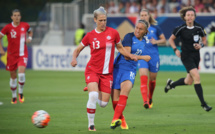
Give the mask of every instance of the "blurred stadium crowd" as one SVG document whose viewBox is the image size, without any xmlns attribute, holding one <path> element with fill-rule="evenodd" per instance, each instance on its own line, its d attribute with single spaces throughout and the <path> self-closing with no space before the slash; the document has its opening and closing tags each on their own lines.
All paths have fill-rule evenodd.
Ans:
<svg viewBox="0 0 215 134">
<path fill-rule="evenodd" d="M 107 2 L 105 5 L 106 10 L 107 8 L 108 13 L 114 14 L 119 13 L 123 13 L 121 14 L 127 13 L 131 14 L 132 13 L 139 13 L 141 9 L 145 9 L 143 8 L 150 10 L 151 13 L 158 14 L 171 13 L 175 13 L 179 12 L 180 9 L 185 6 L 193 6 L 195 9 L 197 13 L 210 13 L 215 12 L 215 1 L 213 0 L 121 0 L 118 4 L 118 5 L 113 1 Z"/>
</svg>

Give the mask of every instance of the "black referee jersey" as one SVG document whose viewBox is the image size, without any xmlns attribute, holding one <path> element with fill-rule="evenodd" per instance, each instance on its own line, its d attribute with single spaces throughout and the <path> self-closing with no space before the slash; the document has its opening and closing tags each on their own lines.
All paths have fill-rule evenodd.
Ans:
<svg viewBox="0 0 215 134">
<path fill-rule="evenodd" d="M 203 27 L 199 24 L 195 22 L 194 21 L 194 26 L 192 27 L 188 27 L 186 24 L 186 23 L 182 25 L 175 28 L 173 32 L 173 35 L 177 36 L 175 37 L 180 37 L 181 43 L 182 41 L 182 45 L 181 47 L 182 53 L 186 54 L 194 52 L 199 52 L 199 50 L 196 50 L 193 45 L 195 43 L 199 43 L 200 37 L 202 37 L 206 36 L 206 34 Z"/>
</svg>

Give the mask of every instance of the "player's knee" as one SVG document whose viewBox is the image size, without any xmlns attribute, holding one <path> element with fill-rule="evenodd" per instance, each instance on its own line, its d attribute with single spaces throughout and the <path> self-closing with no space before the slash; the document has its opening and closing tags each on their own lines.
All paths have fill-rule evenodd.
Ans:
<svg viewBox="0 0 215 134">
<path fill-rule="evenodd" d="M 103 108 L 106 107 L 108 104 L 108 102 L 100 101 L 99 105 L 101 105 L 99 106 Z"/>
</svg>

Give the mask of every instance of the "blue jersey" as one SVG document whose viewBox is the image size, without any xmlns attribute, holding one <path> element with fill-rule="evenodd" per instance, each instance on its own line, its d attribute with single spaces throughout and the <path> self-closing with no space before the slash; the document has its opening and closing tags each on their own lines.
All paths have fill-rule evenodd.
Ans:
<svg viewBox="0 0 215 134">
<path fill-rule="evenodd" d="M 159 36 L 163 33 L 159 27 L 154 25 L 152 25 L 148 28 L 149 32 L 145 37 L 146 41 L 146 43 L 145 48 L 143 52 L 144 55 L 148 55 L 151 56 L 151 60 L 148 62 L 147 62 L 143 60 L 139 60 L 138 63 L 138 68 L 145 68 L 149 69 L 150 73 L 151 72 L 157 73 L 159 70 L 160 62 L 159 57 L 159 53 L 157 44 L 155 44 L 153 45 L 150 41 L 150 39 L 154 38 L 155 40 L 159 40 Z"/>
<path fill-rule="evenodd" d="M 131 47 L 131 54 L 139 55 L 143 55 L 143 53 L 146 41 L 145 40 L 144 38 L 142 41 L 138 40 L 134 34 L 135 33 L 129 33 L 127 34 L 126 34 L 123 41 L 122 42 L 123 46 L 126 47 L 126 46 Z M 136 61 L 130 60 L 126 60 L 124 56 L 119 53 L 118 53 L 117 57 L 115 59 L 114 63 L 114 67 L 117 68 L 123 69 L 131 71 L 136 71 L 137 66 L 138 62 Z"/>
<path fill-rule="evenodd" d="M 146 45 L 143 53 L 145 54 L 143 55 L 150 55 L 153 60 L 154 55 L 155 56 L 159 56 L 158 48 L 157 44 L 155 44 L 153 45 L 150 41 L 151 38 L 152 40 L 152 36 L 155 40 L 159 40 L 159 37 L 162 33 L 163 35 L 163 33 L 159 27 L 154 25 L 151 25 L 148 29 L 149 33 L 145 36 L 146 40 Z"/>
<path fill-rule="evenodd" d="M 124 81 L 128 80 L 132 82 L 133 85 L 134 83 L 136 74 L 137 64 L 139 62 L 131 60 L 126 60 L 123 55 L 122 56 L 119 52 L 116 58 L 115 57 L 114 65 L 113 80 L 113 84 L 112 89 L 120 89 L 120 84 Z M 146 43 L 145 39 L 141 40 L 143 41 L 138 40 L 134 34 L 135 33 L 127 33 L 129 34 L 125 35 L 124 39 L 122 42 L 123 46 L 126 47 L 126 46 L 131 47 L 131 54 L 140 55 L 144 54 L 143 53 L 144 47 Z"/>
</svg>

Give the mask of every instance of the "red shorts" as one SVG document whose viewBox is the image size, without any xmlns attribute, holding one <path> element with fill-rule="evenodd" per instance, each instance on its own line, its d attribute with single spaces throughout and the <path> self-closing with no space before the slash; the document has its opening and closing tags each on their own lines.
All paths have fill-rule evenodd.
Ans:
<svg viewBox="0 0 215 134">
<path fill-rule="evenodd" d="M 113 74 L 98 74 L 92 71 L 87 71 L 86 69 L 85 74 L 85 80 L 87 84 L 91 82 L 97 82 L 99 87 L 99 91 L 103 92 L 108 93 L 110 94 L 111 92 L 113 80 Z"/>
<path fill-rule="evenodd" d="M 7 56 L 7 61 L 6 70 L 11 71 L 17 70 L 18 66 L 25 66 L 26 68 L 27 64 L 28 56 L 13 56 L 9 55 L 11 56 Z"/>
</svg>

